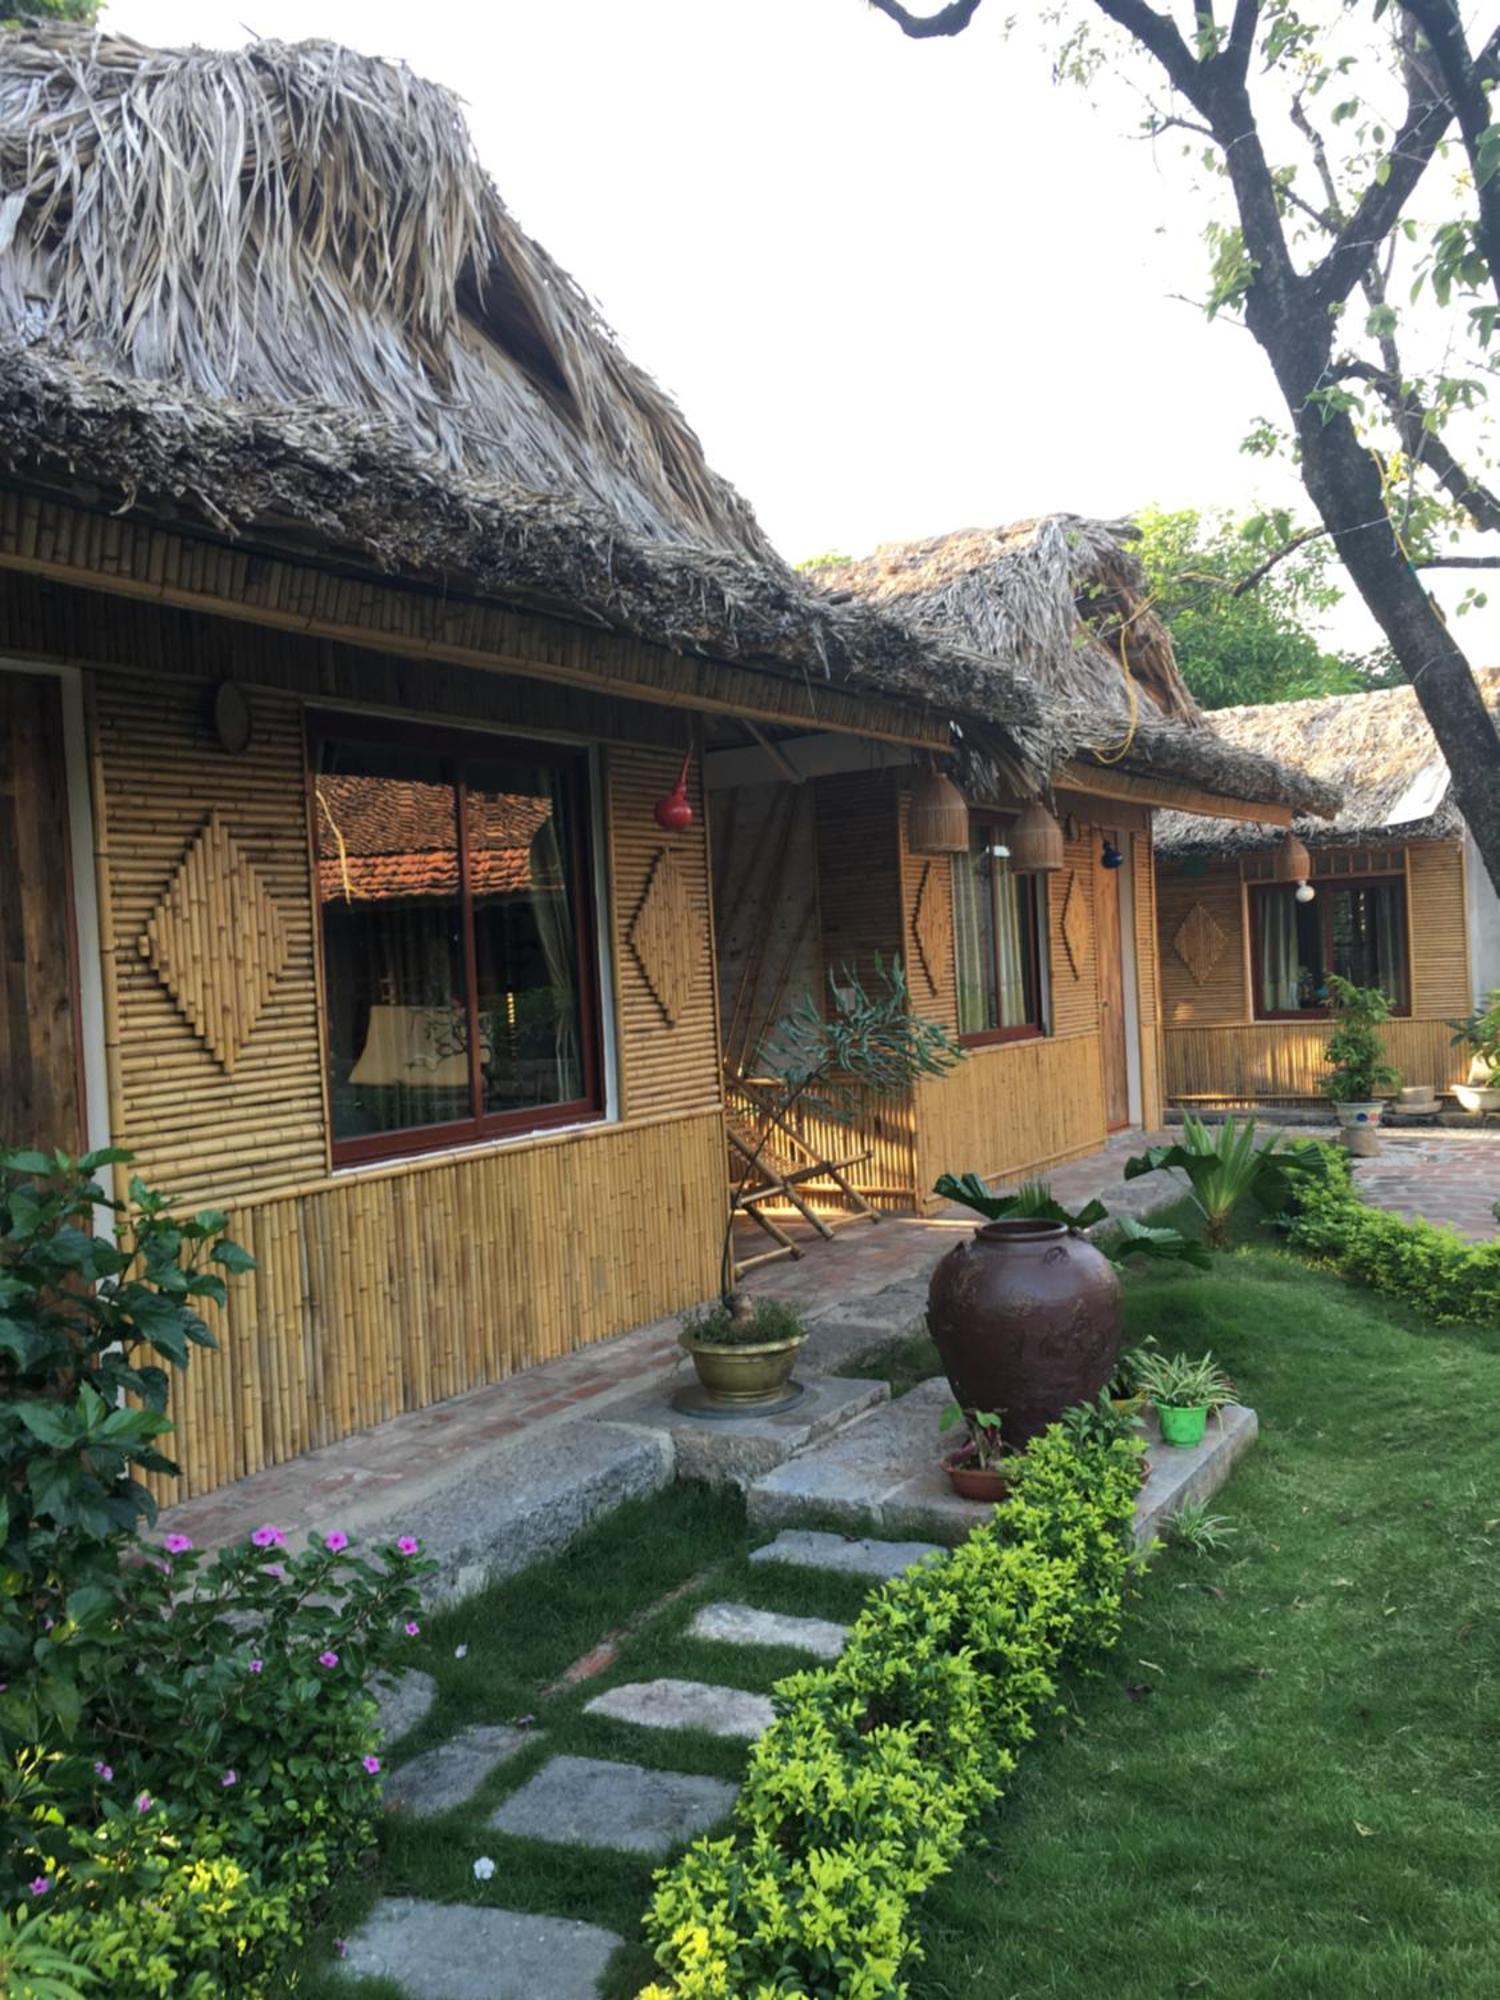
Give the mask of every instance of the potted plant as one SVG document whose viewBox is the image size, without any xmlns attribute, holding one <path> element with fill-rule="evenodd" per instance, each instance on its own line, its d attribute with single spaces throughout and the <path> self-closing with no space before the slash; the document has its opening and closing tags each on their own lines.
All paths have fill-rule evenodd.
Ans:
<svg viewBox="0 0 1500 2000">
<path fill-rule="evenodd" d="M 1122 1352 L 1104 1393 L 1120 1417 L 1136 1418 L 1148 1399 L 1141 1385 L 1141 1368 L 1146 1356 L 1156 1348 L 1155 1336 L 1148 1334 L 1139 1346 Z"/>
<path fill-rule="evenodd" d="M 729 1305 L 721 1301 L 686 1314 L 678 1338 L 690 1358 L 707 1401 L 713 1406 L 734 1411 L 750 1411 L 762 1405 L 778 1402 L 785 1396 L 796 1355 L 807 1335 L 801 1315 L 787 1302 L 767 1297 L 753 1301 L 738 1293 Z"/>
<path fill-rule="evenodd" d="M 1157 1411 L 1164 1444 L 1187 1448 L 1202 1441 L 1209 1413 L 1231 1399 L 1235 1386 L 1214 1363 L 1211 1352 L 1197 1358 L 1148 1352 L 1140 1356 L 1139 1383 Z"/>
<path fill-rule="evenodd" d="M 1380 989 L 1358 987 L 1335 973 L 1329 980 L 1329 1002 L 1335 1024 L 1323 1056 L 1330 1072 L 1320 1080 L 1320 1089 L 1331 1099 L 1340 1125 L 1346 1128 L 1377 1126 L 1380 1122 L 1385 1099 L 1401 1086 L 1401 1074 L 1387 1062 L 1378 1027 L 1390 1019 L 1390 1006 Z"/>
<path fill-rule="evenodd" d="M 998 1412 L 964 1409 L 954 1402 L 945 1409 L 940 1420 L 940 1429 L 946 1432 L 962 1421 L 967 1427 L 967 1438 L 940 1461 L 954 1491 L 962 1498 L 974 1501 L 996 1503 L 1005 1496 L 1006 1482 L 1000 1467 L 1007 1450 L 1001 1435 L 1002 1418 Z"/>
<path fill-rule="evenodd" d="M 1454 1095 L 1465 1110 L 1478 1113 L 1500 1110 L 1500 1085 L 1495 1081 L 1500 1074 L 1500 988 L 1493 988 L 1464 1019 L 1449 1019 L 1446 1024 L 1455 1030 L 1452 1046 L 1467 1045 L 1473 1050 L 1467 1082 L 1454 1086 Z"/>
</svg>

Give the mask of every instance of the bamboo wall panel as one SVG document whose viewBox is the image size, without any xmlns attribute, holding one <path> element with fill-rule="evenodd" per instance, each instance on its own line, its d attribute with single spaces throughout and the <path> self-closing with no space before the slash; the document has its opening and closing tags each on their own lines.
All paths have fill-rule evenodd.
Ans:
<svg viewBox="0 0 1500 2000">
<path fill-rule="evenodd" d="M 960 1067 L 941 1079 L 924 1080 L 917 1089 L 917 1169 L 923 1201 L 929 1203 L 932 1184 L 941 1173 L 976 1171 L 992 1179 L 1013 1181 L 1103 1146 L 1106 1136 L 1098 1037 L 1075 1034 L 1065 1040 L 1052 1037 L 977 1048 Z"/>
<path fill-rule="evenodd" d="M 1331 1030 L 1327 1021 L 1268 1022 L 1217 1027 L 1168 1027 L 1165 1036 L 1168 1099 L 1190 1101 L 1230 1106 L 1310 1099 L 1326 1103 L 1318 1083 L 1325 1071 L 1322 1054 Z M 1468 1051 L 1450 1047 L 1451 1032 L 1442 1021 L 1395 1019 L 1380 1030 L 1390 1059 L 1406 1083 L 1444 1088 L 1467 1074 Z"/>
<path fill-rule="evenodd" d="M 1077 823 L 1074 836 L 1064 847 L 1064 869 L 1050 876 L 1038 877 L 1039 887 L 1046 900 L 1052 1035 L 1057 1038 L 1097 1034 L 1099 1025 L 1095 927 L 1093 903 L 1093 875 L 1097 835 L 1092 825 Z"/>
<path fill-rule="evenodd" d="M 71 892 L 61 694 L 57 678 L 0 672 L 0 1146 L 81 1149 L 83 1131 L 79 1025 L 76 1008 L 76 953 Z"/>
<path fill-rule="evenodd" d="M 953 922 L 953 869 L 951 857 L 914 855 L 908 845 L 910 790 L 905 785 L 899 789 L 899 837 L 904 935 L 903 950 L 915 1012 L 939 1022 L 951 1035 L 958 1032 L 956 968 Z M 929 898 L 946 905 L 947 923 L 934 922 L 925 909 Z M 923 938 L 932 943 L 937 978 L 929 977 Z"/>
<path fill-rule="evenodd" d="M 652 805 L 672 788 L 680 770 L 680 752 L 620 746 L 608 756 L 608 832 L 614 932 L 614 958 L 623 1116 L 633 1118 L 714 1107 L 722 1103 L 718 1016 L 712 966 L 708 858 L 699 767 L 696 758 L 688 778 L 695 819 L 684 833 L 666 833 L 654 823 Z M 652 983 L 632 935 L 643 915 L 649 916 L 646 899 L 668 865 L 681 910 L 680 965 L 674 969 L 673 1019 Z"/>
<path fill-rule="evenodd" d="M 1467 927 L 1467 905 L 1463 849 L 1458 841 L 1438 843 L 1414 843 L 1406 849 L 1413 1015 L 1422 1019 L 1466 1016 L 1473 1002 Z"/>
<path fill-rule="evenodd" d="M 826 998 L 819 912 L 813 787 L 805 784 L 768 783 L 710 792 L 709 797 L 716 949 L 725 1064 L 732 1073 L 753 1072 L 765 1035 L 805 995 L 821 1006 Z"/>
<path fill-rule="evenodd" d="M 485 1385 L 713 1293 L 725 1201 L 721 1115 L 714 1112 L 626 1127 L 602 1126 L 521 1146 L 429 1158 L 254 1200 L 231 1211 L 230 1232 L 258 1258 L 257 1271 L 231 1281 L 228 1311 L 209 1314 L 223 1345 L 219 1353 L 198 1353 L 171 1406 L 178 1433 L 165 1442 L 186 1476 L 159 1490 L 179 1499 L 204 1492 L 395 1416 Z"/>
<path fill-rule="evenodd" d="M 1156 873 L 1149 830 L 1124 835 L 1130 844 L 1134 913 L 1134 933 L 1131 943 L 1135 956 L 1139 1027 L 1142 1124 L 1148 1129 L 1160 1128 L 1164 1115 L 1163 1079 L 1164 1057 L 1161 1013 L 1161 978 L 1157 950 Z"/>
<path fill-rule="evenodd" d="M 867 982 L 875 981 L 875 957 L 910 959 L 904 908 L 895 772 L 887 770 L 825 776 L 814 781 L 817 856 L 823 961 L 835 977 L 847 966 Z"/>
<path fill-rule="evenodd" d="M 838 1118 L 797 1107 L 787 1122 L 823 1160 L 842 1161 L 868 1150 L 869 1157 L 848 1168 L 845 1176 L 873 1207 L 892 1212 L 909 1212 L 920 1205 L 921 1190 L 917 1178 L 916 1154 L 917 1102 L 912 1092 L 890 1097 L 858 1093 L 847 1106 L 848 1118 Z M 850 1205 L 834 1187 L 813 1182 L 809 1186 L 818 1207 L 837 1211 Z"/>
<path fill-rule="evenodd" d="M 112 1137 L 135 1151 L 141 1176 L 179 1200 L 216 1202 L 322 1174 L 326 1161 L 300 704 L 271 688 L 247 687 L 255 731 L 248 751 L 230 758 L 214 745 L 198 684 L 113 670 L 94 677 L 93 706 L 107 845 L 115 1019 L 105 1024 L 111 1062 L 118 1081 L 119 1127 Z M 156 965 L 142 952 L 206 828 L 215 821 L 251 870 L 273 912 L 281 943 L 276 974 L 229 1071 L 193 1026 Z M 186 979 L 196 961 L 209 959 L 225 991 L 254 974 L 246 955 L 257 928 L 237 898 L 206 893 L 195 897 L 196 927 L 184 933 L 177 953 Z"/>
<path fill-rule="evenodd" d="M 1164 1021 L 1168 1028 L 1186 1025 L 1212 1026 L 1246 1022 L 1250 1015 L 1242 891 L 1238 867 L 1235 862 L 1210 862 L 1202 873 L 1188 874 L 1179 862 L 1163 862 L 1158 872 L 1156 897 Z"/>
</svg>

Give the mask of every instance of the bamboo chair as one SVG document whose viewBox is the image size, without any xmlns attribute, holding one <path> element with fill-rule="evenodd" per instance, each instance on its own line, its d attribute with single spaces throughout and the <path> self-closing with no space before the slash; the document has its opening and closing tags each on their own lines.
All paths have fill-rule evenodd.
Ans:
<svg viewBox="0 0 1500 2000">
<path fill-rule="evenodd" d="M 822 1239 L 831 1240 L 839 1228 L 856 1221 L 879 1222 L 879 1213 L 847 1178 L 848 1172 L 871 1158 L 871 1147 L 837 1160 L 825 1159 L 774 1111 L 759 1093 L 754 1079 L 733 1076 L 728 1083 L 729 1110 L 725 1113 L 735 1211 L 744 1213 L 772 1238 L 774 1247 L 735 1262 L 736 1277 L 760 1265 L 788 1257 L 798 1260 L 805 1253 L 774 1215 L 763 1212 L 767 1206 L 786 1203 L 805 1219 Z M 829 1219 L 810 1206 L 811 1183 L 830 1180 L 854 1211 Z M 745 1108 L 732 1108 L 737 1098 Z"/>
</svg>

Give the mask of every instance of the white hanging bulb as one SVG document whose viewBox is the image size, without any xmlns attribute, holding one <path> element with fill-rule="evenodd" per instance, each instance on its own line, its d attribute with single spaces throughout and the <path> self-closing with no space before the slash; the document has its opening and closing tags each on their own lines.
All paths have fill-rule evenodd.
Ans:
<svg viewBox="0 0 1500 2000">
<path fill-rule="evenodd" d="M 1295 891 L 1295 900 L 1301 904 L 1311 903 L 1315 899 L 1316 891 L 1311 883 L 1305 880 L 1299 883 Z"/>
</svg>

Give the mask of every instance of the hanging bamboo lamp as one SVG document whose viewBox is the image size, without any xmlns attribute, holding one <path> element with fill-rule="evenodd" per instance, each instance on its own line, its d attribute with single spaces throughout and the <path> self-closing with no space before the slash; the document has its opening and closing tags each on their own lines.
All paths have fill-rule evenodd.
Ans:
<svg viewBox="0 0 1500 2000">
<path fill-rule="evenodd" d="M 916 855 L 968 853 L 970 841 L 968 804 L 953 780 L 940 770 L 930 769 L 918 773 L 912 787 L 908 825 L 908 848 Z"/>
<path fill-rule="evenodd" d="M 1011 872 L 1040 874 L 1060 871 L 1064 864 L 1064 832 L 1057 819 L 1039 797 L 1025 806 L 1008 833 Z"/>
<path fill-rule="evenodd" d="M 1304 883 L 1311 876 L 1311 864 L 1309 852 L 1303 841 L 1289 830 L 1283 842 L 1274 853 L 1274 879 L 1279 882 Z"/>
</svg>

